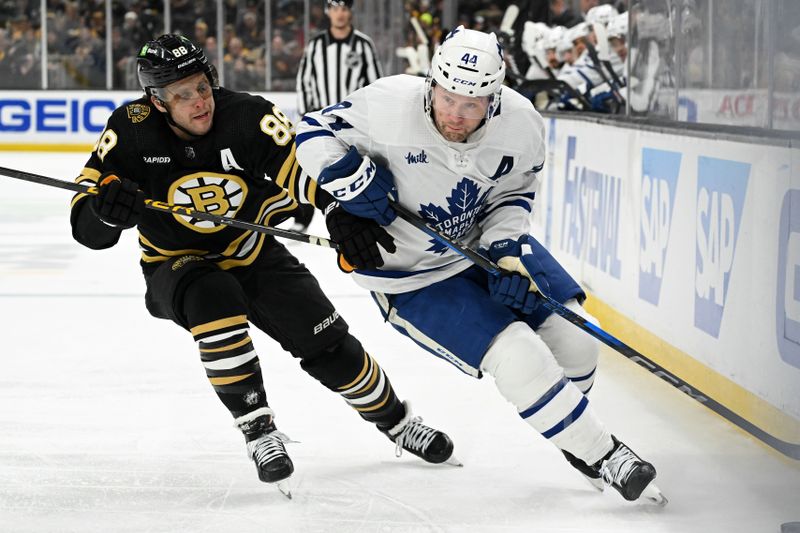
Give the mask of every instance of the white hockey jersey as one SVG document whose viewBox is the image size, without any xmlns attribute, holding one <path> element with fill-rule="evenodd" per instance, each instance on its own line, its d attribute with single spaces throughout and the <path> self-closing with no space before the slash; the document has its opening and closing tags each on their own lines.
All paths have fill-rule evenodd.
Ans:
<svg viewBox="0 0 800 533">
<path fill-rule="evenodd" d="M 398 75 L 380 79 L 348 96 L 343 102 L 304 117 L 296 130 L 297 157 L 304 170 L 314 177 L 343 156 L 351 144 L 393 173 L 400 203 L 452 238 L 471 245 L 487 247 L 496 240 L 518 237 L 529 232 L 530 219 L 537 182 L 536 174 L 544 164 L 544 122 L 529 101 L 508 87 L 502 87 L 501 104 L 493 117 L 464 143 L 450 143 L 442 137 L 424 110 L 425 78 L 406 75 Z M 398 217 L 387 229 L 395 240 L 397 251 L 391 255 L 382 250 L 385 265 L 378 270 L 357 271 L 352 274 L 358 284 L 370 290 L 385 293 L 399 293 L 415 290 L 452 276 L 472 266 L 470 262 Z"/>
</svg>

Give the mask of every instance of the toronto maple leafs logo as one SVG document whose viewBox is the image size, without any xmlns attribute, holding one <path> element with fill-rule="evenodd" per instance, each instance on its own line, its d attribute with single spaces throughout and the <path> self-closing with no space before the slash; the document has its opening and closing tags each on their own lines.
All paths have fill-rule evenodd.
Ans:
<svg viewBox="0 0 800 533">
<path fill-rule="evenodd" d="M 426 221 L 432 224 L 436 229 L 452 239 L 457 239 L 467 234 L 473 227 L 477 216 L 489 191 L 481 193 L 481 188 L 473 181 L 465 177 L 451 190 L 451 195 L 447 197 L 447 208 L 430 203 L 426 205 L 420 204 L 419 214 Z M 447 246 L 434 239 L 430 239 L 431 247 L 426 250 L 434 253 L 443 254 L 448 250 Z"/>
</svg>

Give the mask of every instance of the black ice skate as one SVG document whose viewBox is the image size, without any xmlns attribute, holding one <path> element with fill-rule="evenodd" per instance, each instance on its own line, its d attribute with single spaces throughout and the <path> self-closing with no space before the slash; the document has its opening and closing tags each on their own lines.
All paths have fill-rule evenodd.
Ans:
<svg viewBox="0 0 800 533">
<path fill-rule="evenodd" d="M 242 431 L 246 440 L 248 455 L 255 463 L 259 479 L 266 483 L 275 483 L 280 491 L 291 500 L 291 492 L 286 480 L 290 477 L 294 470 L 293 464 L 286 451 L 284 443 L 291 441 L 286 435 L 276 429 L 271 415 L 261 415 L 252 420 L 237 421 L 237 425 Z"/>
<path fill-rule="evenodd" d="M 622 442 L 612 436 L 614 447 L 604 458 L 592 465 L 588 465 L 582 460 L 564 450 L 561 450 L 570 464 L 585 476 L 591 485 L 602 492 L 607 484 L 613 487 L 627 500 L 634 501 L 641 497 L 663 506 L 668 502 L 654 482 L 656 471 L 652 464 L 643 460 Z"/>
<path fill-rule="evenodd" d="M 669 502 L 653 482 L 656 476 L 656 470 L 652 464 L 643 460 L 628 447 L 612 435 L 614 447 L 606 456 L 593 466 L 600 475 L 605 483 L 613 487 L 628 501 L 634 501 L 642 497 L 662 506 Z"/>
<path fill-rule="evenodd" d="M 582 460 L 573 455 L 569 452 L 565 450 L 561 450 L 568 462 L 583 475 L 590 484 L 596 489 L 602 492 L 605 488 L 605 484 L 600 474 L 599 469 L 588 465 Z"/>
<path fill-rule="evenodd" d="M 453 443 L 449 436 L 422 423 L 422 417 L 413 417 L 408 402 L 402 402 L 407 412 L 402 420 L 395 426 L 387 431 L 383 431 L 396 446 L 396 455 L 400 458 L 403 449 L 421 458 L 427 462 L 435 464 L 446 463 L 456 466 L 464 466 L 453 455 Z"/>
</svg>

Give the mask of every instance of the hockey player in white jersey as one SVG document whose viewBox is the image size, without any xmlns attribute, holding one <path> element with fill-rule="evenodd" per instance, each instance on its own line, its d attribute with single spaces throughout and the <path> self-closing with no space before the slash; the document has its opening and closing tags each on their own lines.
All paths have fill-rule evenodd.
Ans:
<svg viewBox="0 0 800 533">
<path fill-rule="evenodd" d="M 353 93 L 337 105 L 304 116 L 297 130 L 297 155 L 304 169 L 338 200 L 326 206 L 326 223 L 333 239 L 338 242 L 358 284 L 371 291 L 385 318 L 401 333 L 471 376 L 492 375 L 501 394 L 515 406 L 521 418 L 565 453 L 567 459 L 599 488 L 609 483 L 630 501 L 645 497 L 664 503 L 653 483 L 655 469 L 612 435 L 594 413 L 586 396 L 593 384 L 599 352 L 595 340 L 538 304 L 536 291 L 545 292 L 577 313 L 587 316 L 579 304 L 586 297 L 579 286 L 529 232 L 537 175 L 544 163 L 544 123 L 527 99 L 502 85 L 505 73 L 502 49 L 493 35 L 457 27 L 435 52 L 427 79 L 403 75 L 384 78 Z M 509 272 L 492 276 L 395 215 L 389 196 L 451 237 L 479 248 Z"/>
</svg>

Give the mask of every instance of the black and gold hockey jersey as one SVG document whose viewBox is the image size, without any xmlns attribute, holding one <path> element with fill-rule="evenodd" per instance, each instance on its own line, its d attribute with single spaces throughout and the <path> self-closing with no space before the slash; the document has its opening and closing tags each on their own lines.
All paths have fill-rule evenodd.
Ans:
<svg viewBox="0 0 800 533">
<path fill-rule="evenodd" d="M 293 125 L 277 107 L 262 97 L 220 89 L 214 90 L 215 108 L 212 128 L 205 136 L 188 142 L 178 138 L 169 127 L 164 116 L 145 97 L 115 109 L 77 181 L 87 185 L 95 185 L 100 175 L 106 171 L 136 181 L 146 198 L 266 225 L 274 225 L 287 218 L 298 205 L 297 201 L 314 204 L 317 199 L 316 185 L 300 168 L 295 157 Z M 138 225 L 143 267 L 158 264 L 174 256 L 197 255 L 216 261 L 222 269 L 251 264 L 262 250 L 266 235 L 181 215 L 144 210 Z M 89 209 L 87 195 L 77 194 L 72 201 L 72 223 L 75 239 L 94 248 L 111 246 L 118 240 L 118 233 L 99 246 L 91 233 L 101 231 L 95 224 L 92 230 L 86 226 L 87 215 L 81 212 Z"/>
</svg>

